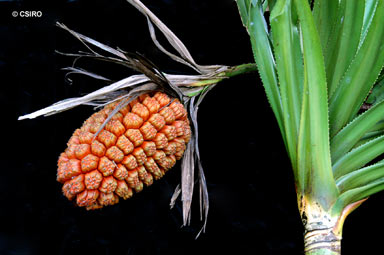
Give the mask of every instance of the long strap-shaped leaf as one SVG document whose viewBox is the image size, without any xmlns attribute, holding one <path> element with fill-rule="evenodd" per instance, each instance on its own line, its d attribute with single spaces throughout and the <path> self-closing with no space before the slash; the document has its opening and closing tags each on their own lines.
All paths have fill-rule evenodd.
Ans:
<svg viewBox="0 0 384 255">
<path fill-rule="evenodd" d="M 341 193 L 345 192 L 345 191 L 357 188 L 371 183 L 384 178 L 384 163 L 378 163 L 371 166 L 365 167 L 347 174 L 342 177 L 336 182 L 339 189 Z"/>
<path fill-rule="evenodd" d="M 337 179 L 344 175 L 349 173 L 362 167 L 380 155 L 384 153 L 384 136 L 382 135 L 356 148 L 342 157 L 333 165 L 334 177 Z"/>
<path fill-rule="evenodd" d="M 384 118 L 378 122 L 370 129 L 368 131 L 364 136 L 364 138 L 368 138 L 370 134 L 373 134 L 383 132 L 384 128 Z M 380 100 L 383 101 L 384 101 L 384 100 Z"/>
<path fill-rule="evenodd" d="M 338 191 L 334 182 L 331 164 L 330 149 L 329 145 L 327 92 L 325 71 L 320 40 L 316 28 L 308 1 L 306 0 L 294 0 L 300 24 L 302 35 L 304 61 L 306 81 L 308 88 L 308 96 L 309 102 L 308 106 L 309 116 L 309 125 L 311 162 L 310 177 L 311 195 L 316 198 L 324 209 L 328 209 L 335 200 L 338 194 Z"/>
<path fill-rule="evenodd" d="M 324 62 L 326 63 L 330 62 L 327 60 L 333 55 L 331 55 L 334 48 L 336 48 L 338 35 L 339 35 L 342 28 L 342 23 L 338 22 L 343 18 L 343 14 L 345 9 L 345 1 L 348 1 L 346 0 L 335 1 L 329 0 L 324 0 L 326 1 L 330 1 L 334 2 L 332 3 L 337 5 L 336 17 L 334 19 L 328 39 L 326 43 L 325 48 L 323 48 Z M 316 13 L 314 9 L 314 11 L 314 16 Z M 322 2 L 322 0 L 318 1 Z"/>
<path fill-rule="evenodd" d="M 344 76 L 341 80 L 335 92 L 330 99 L 329 105 L 330 129 L 331 137 L 335 135 L 343 126 L 354 118 L 358 112 L 369 91 L 379 74 L 384 64 L 384 26 L 384 1 L 379 1 L 376 10 L 375 15 L 370 26 L 365 40 Z"/>
<path fill-rule="evenodd" d="M 375 15 L 373 15 L 376 9 L 379 0 L 365 0 L 365 4 L 364 19 L 361 38 L 359 48 L 363 42 L 365 38 L 369 27 L 371 23 L 374 16 Z"/>
<path fill-rule="evenodd" d="M 283 120 L 282 105 L 275 68 L 275 62 L 269 40 L 267 27 L 263 16 L 263 12 L 261 4 L 259 0 L 237 0 L 239 10 L 244 25 L 247 29 L 250 36 L 254 58 L 258 68 L 259 73 L 265 89 L 267 97 L 276 118 L 285 143 L 286 143 Z"/>
<path fill-rule="evenodd" d="M 383 129 L 375 131 L 368 132 L 353 146 L 353 150 L 354 149 L 371 141 L 383 135 L 384 135 L 384 127 Z"/>
<path fill-rule="evenodd" d="M 304 83 L 302 104 L 300 126 L 298 139 L 297 158 L 297 170 L 295 176 L 295 182 L 297 189 L 297 193 L 301 195 L 305 193 L 306 186 L 311 184 L 308 181 L 310 175 L 312 163 L 311 158 L 311 142 L 310 129 L 309 106 L 309 97 L 307 75 L 304 78 Z M 306 67 L 304 65 L 304 73 L 307 74 Z"/>
<path fill-rule="evenodd" d="M 356 144 L 353 148 L 354 149 L 363 145 L 369 142 L 374 140 L 383 135 L 384 135 L 384 130 L 379 130 L 381 131 L 369 132 L 365 134 Z"/>
<path fill-rule="evenodd" d="M 327 58 L 326 67 L 327 80 L 329 97 L 331 97 L 339 83 L 340 79 L 347 69 L 356 53 L 360 40 L 364 17 L 365 1 L 357 1 L 343 0 L 342 2 L 341 19 L 336 21 L 340 24 L 341 28 L 337 35 L 333 35 L 335 38 L 335 43 L 334 47 L 329 49 L 330 56 Z"/>
<path fill-rule="evenodd" d="M 340 195 L 335 203 L 332 207 L 332 211 L 336 213 L 339 212 L 348 205 L 358 201 L 366 198 L 384 189 L 384 178 L 379 178 L 374 181 L 370 182 L 365 185 L 350 189 L 346 191 Z"/>
<path fill-rule="evenodd" d="M 332 138 L 331 142 L 331 146 L 332 162 L 336 162 L 339 158 L 349 151 L 364 135 L 369 130 L 377 123 L 383 118 L 384 106 L 384 100 L 359 116 L 339 132 L 336 136 Z"/>
<path fill-rule="evenodd" d="M 373 105 L 377 104 L 379 102 L 384 99 L 384 75 L 379 77 L 369 96 L 366 101 L 366 103 Z"/>
<path fill-rule="evenodd" d="M 366 132 L 362 138 L 355 144 L 353 148 L 356 148 L 370 141 L 375 139 L 384 134 L 384 120 L 382 120 L 377 123 L 370 129 Z"/>
<path fill-rule="evenodd" d="M 243 25 L 247 28 L 247 32 L 248 31 L 249 21 L 249 14 L 251 2 L 250 0 L 236 0 L 238 8 Z"/>
<path fill-rule="evenodd" d="M 297 141 L 300 118 L 301 103 L 303 80 L 302 82 L 303 72 L 303 67 L 299 36 L 298 30 L 292 22 L 291 11 L 292 7 L 291 0 L 279 0 L 275 5 L 271 13 L 270 19 L 276 63 L 280 86 L 280 91 L 282 100 L 284 124 L 287 142 L 288 152 L 295 170 L 296 166 L 297 148 Z"/>
<path fill-rule="evenodd" d="M 328 43 L 331 34 L 334 28 L 336 21 L 338 10 L 339 5 L 339 1 L 331 0 L 315 0 L 314 3 L 313 14 L 315 22 L 319 35 L 322 47 L 324 53 Z"/>
</svg>

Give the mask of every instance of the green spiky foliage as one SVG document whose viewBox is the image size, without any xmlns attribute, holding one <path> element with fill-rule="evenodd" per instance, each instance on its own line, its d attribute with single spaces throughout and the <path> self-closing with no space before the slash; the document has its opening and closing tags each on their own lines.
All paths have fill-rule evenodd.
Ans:
<svg viewBox="0 0 384 255">
<path fill-rule="evenodd" d="M 384 75 L 382 71 L 384 63 L 384 0 L 351 1 L 347 0 L 237 0 L 241 19 L 249 34 L 255 61 L 269 102 L 276 117 L 293 169 L 299 210 L 305 229 L 304 241 L 306 254 L 340 254 L 340 243 L 343 223 L 347 215 L 356 208 L 371 195 L 384 189 L 384 162 L 377 159 L 384 153 Z"/>
</svg>

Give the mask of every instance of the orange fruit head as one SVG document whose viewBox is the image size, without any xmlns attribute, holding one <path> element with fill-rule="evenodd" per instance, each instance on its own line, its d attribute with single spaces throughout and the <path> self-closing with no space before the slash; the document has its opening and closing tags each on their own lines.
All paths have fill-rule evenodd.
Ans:
<svg viewBox="0 0 384 255">
<path fill-rule="evenodd" d="M 160 179 L 182 156 L 190 139 L 191 131 L 186 109 L 177 99 L 171 99 L 165 93 L 158 92 L 142 95 L 121 109 L 113 116 L 99 133 L 95 136 L 106 119 L 119 103 L 118 101 L 110 104 L 94 114 L 84 122 L 81 128 L 76 130 L 68 141 L 66 150 L 61 154 L 58 160 L 57 181 L 63 184 L 62 191 L 69 200 L 74 200 L 78 206 L 84 207 L 88 210 L 97 209 L 118 203 L 120 198 L 127 199 L 131 197 L 134 192 L 140 192 L 144 187 L 152 184 L 154 180 Z"/>
</svg>

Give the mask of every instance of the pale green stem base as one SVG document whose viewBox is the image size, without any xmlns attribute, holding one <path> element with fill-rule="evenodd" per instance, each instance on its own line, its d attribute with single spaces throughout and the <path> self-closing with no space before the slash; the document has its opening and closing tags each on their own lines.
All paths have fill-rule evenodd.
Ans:
<svg viewBox="0 0 384 255">
<path fill-rule="evenodd" d="M 367 199 L 364 199 L 348 205 L 338 213 L 334 213 L 332 217 L 330 213 L 323 210 L 316 202 L 310 203 L 309 204 L 305 198 L 299 201 L 299 207 L 305 230 L 304 238 L 305 254 L 308 255 L 341 255 L 341 248 L 342 230 L 345 219 L 350 213 L 363 203 Z"/>
<path fill-rule="evenodd" d="M 304 236 L 305 252 L 306 255 L 340 255 L 341 243 L 341 235 L 337 236 L 334 232 L 333 228 L 322 228 L 321 224 L 318 229 L 307 230 Z"/>
<path fill-rule="evenodd" d="M 307 255 L 340 255 L 340 252 L 336 252 L 328 249 L 319 249 L 315 250 L 312 250 L 305 253 Z"/>
</svg>

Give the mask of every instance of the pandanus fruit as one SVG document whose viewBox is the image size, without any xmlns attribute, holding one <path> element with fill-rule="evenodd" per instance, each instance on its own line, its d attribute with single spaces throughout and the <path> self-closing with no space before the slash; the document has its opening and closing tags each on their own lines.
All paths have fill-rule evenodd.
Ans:
<svg viewBox="0 0 384 255">
<path fill-rule="evenodd" d="M 63 184 L 62 191 L 69 200 L 75 200 L 78 206 L 91 210 L 118 203 L 120 198 L 127 199 L 133 195 L 133 191 L 140 192 L 144 185 L 148 186 L 152 184 L 154 180 L 160 179 L 182 156 L 191 135 L 191 131 L 186 110 L 179 100 L 170 98 L 165 93 L 157 92 L 152 94 L 144 94 L 134 100 L 114 114 L 103 128 L 103 124 L 107 118 L 118 105 L 119 101 L 110 104 L 94 114 L 84 122 L 81 128 L 75 130 L 68 142 L 68 146 L 60 156 L 58 162 L 57 180 Z"/>
</svg>

